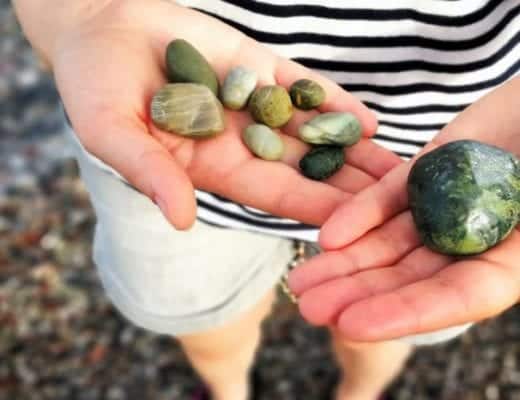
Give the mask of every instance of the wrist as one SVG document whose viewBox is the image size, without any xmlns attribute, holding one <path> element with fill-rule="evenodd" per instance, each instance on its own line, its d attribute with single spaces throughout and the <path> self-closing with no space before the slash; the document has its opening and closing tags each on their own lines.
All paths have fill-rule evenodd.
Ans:
<svg viewBox="0 0 520 400">
<path fill-rule="evenodd" d="M 114 0 L 13 0 L 13 4 L 20 24 L 27 39 L 44 64 L 50 66 L 56 44 L 60 37 L 65 35 L 76 27 L 84 23 L 96 15 Z"/>
</svg>

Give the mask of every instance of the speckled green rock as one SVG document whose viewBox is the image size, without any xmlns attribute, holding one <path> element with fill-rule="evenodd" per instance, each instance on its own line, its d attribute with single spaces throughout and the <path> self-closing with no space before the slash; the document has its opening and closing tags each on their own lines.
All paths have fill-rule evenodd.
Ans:
<svg viewBox="0 0 520 400">
<path fill-rule="evenodd" d="M 286 124 L 292 116 L 293 112 L 293 108 L 290 97 L 285 88 L 277 85 L 270 85 L 255 90 L 252 95 L 249 101 L 249 110 L 254 120 L 273 128 L 277 128 Z"/>
<path fill-rule="evenodd" d="M 321 105 L 325 99 L 325 90 L 317 83 L 308 79 L 302 79 L 293 83 L 290 88 L 289 92 L 293 105 L 298 108 L 304 110 L 309 110 L 317 107 Z"/>
<path fill-rule="evenodd" d="M 254 124 L 247 127 L 244 131 L 242 136 L 245 143 L 252 153 L 265 160 L 279 160 L 282 158 L 284 150 L 284 144 L 280 136 L 266 125 Z"/>
<path fill-rule="evenodd" d="M 226 107 L 233 110 L 239 110 L 245 107 L 257 84 L 258 77 L 256 72 L 240 66 L 238 66 L 230 70 L 224 81 L 221 90 L 221 97 L 223 105 Z"/>
<path fill-rule="evenodd" d="M 151 119 L 157 127 L 165 131 L 194 138 L 200 138 L 213 136 L 219 132 L 223 131 L 225 126 L 223 107 L 211 90 L 204 85 L 188 83 L 177 83 L 175 84 L 167 84 L 156 93 L 152 99 L 150 108 L 151 112 Z"/>
<path fill-rule="evenodd" d="M 520 219 L 520 162 L 513 155 L 498 148 L 474 141 L 463 140 L 449 143 L 434 150 L 419 158 L 412 168 L 408 178 L 409 203 L 415 224 L 425 245 L 435 251 L 451 255 L 469 255 L 481 253 L 494 246 L 509 235 Z"/>
<path fill-rule="evenodd" d="M 299 135 L 302 141 L 312 144 L 328 144 L 342 146 L 352 146 L 360 140 L 361 136 L 361 126 L 359 120 L 351 113 L 331 112 L 319 115 L 302 125 L 299 129 Z"/>
<path fill-rule="evenodd" d="M 299 165 L 300 169 L 304 176 L 314 180 L 323 180 L 329 178 L 340 169 L 345 163 L 344 149 L 342 147 L 332 146 L 319 146 L 313 148 L 300 160 Z"/>
<path fill-rule="evenodd" d="M 176 39 L 169 43 L 166 50 L 166 66 L 168 78 L 170 82 L 179 83 L 198 83 L 206 86 L 216 95 L 218 95 L 219 84 L 216 74 L 211 66 L 201 53 L 188 42 L 182 39 Z"/>
</svg>

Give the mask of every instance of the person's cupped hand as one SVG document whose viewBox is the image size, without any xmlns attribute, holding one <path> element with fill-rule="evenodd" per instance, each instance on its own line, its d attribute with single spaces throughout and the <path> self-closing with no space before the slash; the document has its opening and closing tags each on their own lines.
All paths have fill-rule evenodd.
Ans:
<svg viewBox="0 0 520 400">
<path fill-rule="evenodd" d="M 320 225 L 345 198 L 375 182 L 401 161 L 396 155 L 380 147 L 369 139 L 375 132 L 377 125 L 375 117 L 363 104 L 330 80 L 296 63 L 280 57 L 262 45 L 225 24 L 202 13 L 161 0 L 135 0 L 131 1 L 112 1 L 87 20 L 63 33 L 56 41 L 50 59 L 59 91 L 75 132 L 86 149 L 119 172 L 131 184 L 158 204 L 169 221 L 179 229 L 188 228 L 194 220 L 196 209 L 194 188 L 209 191 L 278 216 L 295 219 L 309 224 Z M 280 130 L 286 149 L 281 162 L 264 161 L 253 156 L 241 141 L 241 131 L 253 121 L 248 112 L 225 111 L 226 129 L 215 138 L 196 140 L 164 132 L 156 128 L 150 120 L 149 107 L 152 96 L 166 81 L 164 54 L 167 43 L 176 38 L 185 39 L 200 51 L 214 68 L 221 82 L 232 67 L 241 65 L 257 71 L 260 85 L 278 84 L 287 88 L 299 78 L 309 78 L 318 82 L 326 91 L 326 100 L 319 110 L 307 112 L 296 111 L 289 123 Z M 334 176 L 323 182 L 308 180 L 299 172 L 298 162 L 310 147 L 297 138 L 298 126 L 318 113 L 329 111 L 347 111 L 356 115 L 361 122 L 364 139 L 346 151 L 347 164 Z"/>
<path fill-rule="evenodd" d="M 421 243 L 408 206 L 406 183 L 413 160 L 395 168 L 375 184 L 362 191 L 340 206 L 322 227 L 320 242 L 325 251 L 292 272 L 289 278 L 290 289 L 298 296 L 300 312 L 313 324 L 334 326 L 348 341 L 381 341 L 432 331 L 482 320 L 496 315 L 515 304 L 520 296 L 520 233 L 518 227 L 503 241 L 493 248 L 479 255 L 462 257 L 452 257 L 433 252 Z M 426 146 L 421 155 L 447 142 L 463 139 L 471 139 L 497 146 L 520 156 L 520 115 L 518 108 L 520 89 L 520 78 L 514 78 L 469 107 L 443 129 L 431 144 Z"/>
</svg>

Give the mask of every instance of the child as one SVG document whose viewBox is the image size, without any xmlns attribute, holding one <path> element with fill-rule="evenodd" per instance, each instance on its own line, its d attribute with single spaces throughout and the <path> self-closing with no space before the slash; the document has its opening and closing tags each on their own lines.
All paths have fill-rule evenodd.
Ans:
<svg viewBox="0 0 520 400">
<path fill-rule="evenodd" d="M 51 66 L 74 131 L 78 162 L 98 217 L 94 254 L 100 277 L 113 303 L 127 318 L 147 329 L 176 336 L 216 400 L 245 400 L 248 392 L 248 373 L 259 338 L 260 323 L 271 307 L 274 287 L 292 256 L 289 239 L 317 240 L 317 229 L 343 200 L 375 183 L 389 171 L 399 169 L 402 161 L 389 149 L 406 158 L 412 156 L 463 108 L 514 75 L 519 68 L 513 56 L 519 9 L 517 1 L 450 2 L 401 0 L 394 2 L 366 1 L 267 1 L 211 0 L 172 2 L 157 0 L 77 0 L 15 0 L 18 16 L 33 47 Z M 319 111 L 350 111 L 359 117 L 366 138 L 347 152 L 348 165 L 324 184 L 302 178 L 295 166 L 308 147 L 294 138 L 297 127 L 315 113 L 297 112 L 283 131 L 287 151 L 281 164 L 255 160 L 240 143 L 240 132 L 250 121 L 248 113 L 227 112 L 227 131 L 211 141 L 196 142 L 159 131 L 150 123 L 147 109 L 152 94 L 164 83 L 163 56 L 166 44 L 173 38 L 186 38 L 206 56 L 222 80 L 231 66 L 241 65 L 257 70 L 262 85 L 276 82 L 287 87 L 298 78 L 313 78 L 325 88 L 328 98 Z M 410 351 L 410 343 L 430 343 L 452 337 L 465 329 L 465 325 L 431 336 L 418 336 L 402 340 L 365 344 L 348 341 L 332 327 L 335 351 L 344 374 L 337 391 L 336 399 L 375 399 L 399 371 Z M 380 124 L 376 142 L 369 140 L 378 127 L 373 115 L 356 97 L 378 113 Z M 366 251 L 379 253 L 376 245 Z M 333 304 L 334 298 L 326 298 L 325 304 Z M 340 89 L 334 81 L 356 96 Z M 197 204 L 197 221 L 192 225 Z"/>
</svg>

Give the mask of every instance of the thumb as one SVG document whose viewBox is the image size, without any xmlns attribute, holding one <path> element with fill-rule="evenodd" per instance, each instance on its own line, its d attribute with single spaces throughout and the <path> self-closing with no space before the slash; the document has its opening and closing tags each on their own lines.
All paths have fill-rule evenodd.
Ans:
<svg viewBox="0 0 520 400">
<path fill-rule="evenodd" d="M 175 228 L 183 230 L 189 228 L 194 222 L 196 214 L 196 203 L 193 186 L 188 176 L 164 147 L 148 134 L 148 129 L 144 123 L 134 119 L 110 114 L 106 116 L 98 116 L 95 123 L 75 126 L 76 131 L 86 149 L 114 169 L 134 187 L 157 204 L 166 218 Z"/>
</svg>

